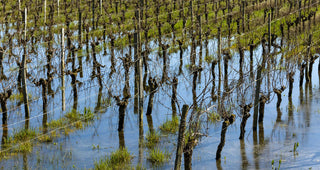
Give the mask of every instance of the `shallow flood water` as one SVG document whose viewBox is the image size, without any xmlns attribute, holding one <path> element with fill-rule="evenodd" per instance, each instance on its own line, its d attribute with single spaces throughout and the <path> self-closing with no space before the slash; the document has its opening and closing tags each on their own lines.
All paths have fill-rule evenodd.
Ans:
<svg viewBox="0 0 320 170">
<path fill-rule="evenodd" d="M 252 115 L 248 120 L 244 141 L 239 140 L 241 118 L 239 109 L 234 105 L 233 113 L 237 115 L 236 122 L 227 129 L 225 148 L 223 148 L 221 161 L 215 161 L 215 154 L 220 141 L 221 121 L 213 123 L 205 120 L 207 116 L 203 116 L 201 127 L 208 136 L 200 139 L 199 144 L 195 147 L 192 162 L 194 169 L 271 169 L 273 162 L 273 167 L 304 169 L 320 167 L 320 154 L 317 150 L 320 140 L 319 133 L 320 109 L 319 105 L 320 97 L 320 89 L 317 69 L 318 59 L 314 64 L 312 86 L 304 86 L 300 92 L 298 82 L 298 70 L 296 70 L 292 102 L 287 101 L 288 87 L 282 94 L 283 99 L 279 111 L 276 107 L 276 97 L 272 92 L 270 102 L 266 104 L 264 121 L 263 126 L 259 125 L 257 133 L 252 132 Z M 78 79 L 83 82 L 78 88 L 78 110 L 82 111 L 86 107 L 96 111 L 97 117 L 94 121 L 80 130 L 76 130 L 67 135 L 63 135 L 48 143 L 36 143 L 30 153 L 18 154 L 10 158 L 1 160 L 0 167 L 5 168 L 9 167 L 37 169 L 45 167 L 49 169 L 90 168 L 94 167 L 94 162 L 116 150 L 120 147 L 120 143 L 125 145 L 133 156 L 132 165 L 140 164 L 147 169 L 156 167 L 147 160 L 148 154 L 148 148 L 140 145 L 139 130 L 139 121 L 138 114 L 134 113 L 134 105 L 133 98 L 130 98 L 126 112 L 123 137 L 118 132 L 118 107 L 108 94 L 109 87 L 115 95 L 120 95 L 124 86 L 123 69 L 119 59 L 117 63 L 118 72 L 109 79 L 107 75 L 110 63 L 109 58 L 99 54 L 99 61 L 107 66 L 104 70 L 104 87 L 100 89 L 96 79 L 90 80 L 91 67 L 88 62 L 83 61 L 85 70 L 83 78 Z M 163 84 L 155 95 L 152 117 L 153 128 L 157 130 L 165 121 L 171 119 L 171 108 L 170 101 L 171 89 L 170 84 Z M 178 76 L 179 81 L 178 88 L 178 99 L 180 107 L 184 104 L 192 104 L 192 75 L 187 68 L 189 51 L 184 54 L 185 61 L 182 75 Z M 30 103 L 31 113 L 30 126 L 34 128 L 42 127 L 42 104 L 41 93 L 37 87 L 31 86 L 30 90 L 36 101 Z M 171 169 L 174 165 L 177 138 L 177 134 L 161 134 L 161 141 L 158 147 L 171 153 L 170 160 L 156 168 L 163 169 Z M 61 111 L 61 99 L 60 80 L 56 79 L 53 86 L 57 92 L 54 97 L 49 97 L 48 114 L 48 122 L 63 117 L 65 112 Z M 21 109 L 9 112 L 9 134 L 24 126 L 23 108 L 21 104 Z M 203 62 L 204 69 L 201 73 L 201 81 L 198 81 L 197 88 L 198 95 L 210 83 L 211 75 L 210 64 Z M 161 61 L 157 60 L 157 56 L 155 52 L 149 63 L 149 70 L 148 75 L 156 76 L 159 81 L 162 73 Z M 69 76 L 66 76 L 66 99 L 67 111 L 70 111 L 74 104 L 72 89 Z M 179 61 L 178 54 L 173 54 L 170 59 L 169 78 L 178 74 Z M 238 66 L 236 54 L 230 65 L 234 70 L 230 71 L 230 80 L 239 78 L 236 72 Z M 143 114 L 143 130 L 144 138 L 149 129 L 148 118 Z M 253 102 L 253 90 L 249 90 L 245 97 L 248 102 Z M 255 62 L 260 60 L 261 47 L 255 51 Z M 134 93 L 133 84 L 133 71 L 130 72 L 131 95 Z M 144 101 L 144 111 L 147 111 L 148 97 L 148 92 Z M 206 99 L 204 108 L 214 103 L 211 99 Z M 278 78 L 279 83 L 287 85 L 285 78 Z M 285 70 L 275 70 L 276 74 L 285 74 Z M 9 105 L 13 108 L 16 107 L 16 103 L 12 101 Z M 210 41 L 211 46 L 215 45 L 216 41 Z M 298 143 L 300 144 L 294 151 L 294 145 Z M 252 108 L 250 114 L 254 115 Z M 235 100 L 238 95 L 233 95 Z M 265 83 L 263 89 L 267 89 Z M 210 94 L 204 94 L 209 98 Z M 271 73 L 271 77 L 276 75 Z M 119 140 L 124 138 L 124 142 Z M 98 103 L 99 99 L 103 102 Z M 237 104 L 238 100 L 233 102 Z"/>
</svg>

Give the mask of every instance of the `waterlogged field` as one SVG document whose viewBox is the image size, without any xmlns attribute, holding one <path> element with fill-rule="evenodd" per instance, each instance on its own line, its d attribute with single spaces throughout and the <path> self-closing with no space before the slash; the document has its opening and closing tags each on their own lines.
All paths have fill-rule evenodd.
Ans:
<svg viewBox="0 0 320 170">
<path fill-rule="evenodd" d="M 315 169 L 320 168 L 319 137 L 320 106 L 319 19 L 318 1 L 302 1 L 298 3 L 283 1 L 254 1 L 250 2 L 218 1 L 128 1 L 37 1 L 10 1 L 1 1 L 0 60 L 0 96 L 2 125 L 0 133 L 1 139 L 0 168 L 5 169 L 175 169 L 183 168 L 188 169 Z"/>
</svg>

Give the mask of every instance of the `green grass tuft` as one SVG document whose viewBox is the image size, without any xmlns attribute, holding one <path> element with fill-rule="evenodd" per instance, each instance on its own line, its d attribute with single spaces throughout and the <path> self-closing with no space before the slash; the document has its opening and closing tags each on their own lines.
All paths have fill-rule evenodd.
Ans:
<svg viewBox="0 0 320 170">
<path fill-rule="evenodd" d="M 160 141 L 160 133 L 158 132 L 148 132 L 146 135 L 146 141 L 145 146 L 149 148 L 151 148 L 157 145 Z"/>
<path fill-rule="evenodd" d="M 175 117 L 171 120 L 167 120 L 164 124 L 160 126 L 160 130 L 163 132 L 172 133 L 176 133 L 178 131 L 179 125 L 179 118 L 177 117 Z"/>
<path fill-rule="evenodd" d="M 164 152 L 157 148 L 152 149 L 149 153 L 149 155 L 147 159 L 153 164 L 155 165 L 159 165 L 163 164 L 163 163 L 168 161 L 170 157 L 170 154 L 167 152 L 166 151 Z"/>
<path fill-rule="evenodd" d="M 109 157 L 104 157 L 106 158 L 101 159 L 97 162 L 94 163 L 94 169 L 100 170 L 111 169 L 131 169 L 129 165 L 130 165 L 132 157 L 129 151 L 125 148 L 124 149 L 120 149 L 115 151 L 111 153 Z"/>
</svg>

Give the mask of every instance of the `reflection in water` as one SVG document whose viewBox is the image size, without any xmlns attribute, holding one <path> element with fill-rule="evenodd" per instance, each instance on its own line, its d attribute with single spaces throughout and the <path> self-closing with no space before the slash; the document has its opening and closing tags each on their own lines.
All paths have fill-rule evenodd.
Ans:
<svg viewBox="0 0 320 170">
<path fill-rule="evenodd" d="M 304 93 L 305 99 L 305 104 L 308 104 L 309 102 L 308 97 L 308 93 L 309 87 L 307 81 L 305 84 L 305 89 L 304 87 L 305 91 Z"/>
<path fill-rule="evenodd" d="M 242 163 L 242 169 L 246 170 L 248 166 L 248 162 L 246 154 L 245 145 L 245 144 L 244 140 L 240 140 L 240 148 Z"/>
<path fill-rule="evenodd" d="M 97 113 L 100 111 L 101 107 L 102 92 L 102 88 L 104 87 L 100 86 L 99 89 L 98 95 L 97 98 L 97 102 L 95 108 L 94 107 L 94 112 Z"/>
<path fill-rule="evenodd" d="M 221 165 L 221 159 L 217 160 L 216 161 L 216 166 L 218 170 L 223 170 L 222 166 Z"/>
<path fill-rule="evenodd" d="M 289 98 L 288 107 L 288 125 L 289 125 L 293 126 L 294 124 L 293 108 L 294 109 L 293 107 L 292 98 Z"/>
<path fill-rule="evenodd" d="M 138 164 L 141 165 L 142 165 L 143 160 L 143 156 L 144 148 L 143 146 L 144 140 L 143 132 L 144 134 L 143 126 L 143 122 L 142 115 L 140 116 L 139 114 L 139 149 Z"/>
<path fill-rule="evenodd" d="M 312 89 L 312 87 L 311 78 L 310 81 L 308 84 L 309 95 L 310 101 L 312 98 L 312 92 L 313 94 Z"/>
<path fill-rule="evenodd" d="M 255 165 L 255 169 L 259 169 L 259 153 L 258 144 L 257 131 L 253 131 L 253 145 L 254 143 L 253 150 L 253 156 Z"/>
<path fill-rule="evenodd" d="M 260 122 L 259 125 L 259 145 L 263 145 L 265 141 L 264 136 L 265 136 L 264 133 L 264 129 L 263 122 Z"/>
<path fill-rule="evenodd" d="M 299 89 L 299 98 L 300 104 L 303 104 L 303 90 L 301 86 Z"/>
<path fill-rule="evenodd" d="M 25 151 L 23 154 L 23 169 L 25 170 L 29 170 L 28 161 L 27 154 Z"/>
<path fill-rule="evenodd" d="M 277 127 L 278 127 L 278 125 L 283 121 L 281 119 L 282 113 L 280 109 L 281 108 L 277 108 L 277 115 L 276 122 L 275 122 L 272 130 L 272 134 L 273 136 L 275 132 Z"/>
<path fill-rule="evenodd" d="M 310 85 L 306 83 L 305 88 L 305 107 L 304 111 L 305 109 L 304 120 L 305 118 L 304 122 L 306 123 L 306 127 L 310 127 L 310 111 L 312 96 L 312 86 L 310 83 Z M 310 82 L 311 83 L 311 79 Z M 309 90 L 309 94 L 308 92 Z"/>
</svg>

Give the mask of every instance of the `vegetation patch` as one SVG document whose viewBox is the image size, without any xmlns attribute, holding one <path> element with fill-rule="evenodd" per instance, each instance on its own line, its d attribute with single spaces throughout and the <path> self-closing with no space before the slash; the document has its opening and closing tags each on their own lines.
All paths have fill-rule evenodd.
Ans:
<svg viewBox="0 0 320 170">
<path fill-rule="evenodd" d="M 4 158 L 8 158 L 8 157 L 16 155 L 18 153 L 28 153 L 32 151 L 32 142 L 31 140 L 35 138 L 38 134 L 38 132 L 34 129 L 21 129 L 23 130 L 15 131 L 14 131 L 12 136 L 8 137 L 3 141 L 2 150 L 0 154 L 0 160 Z"/>
<path fill-rule="evenodd" d="M 100 170 L 111 169 L 131 169 L 130 166 L 132 157 L 133 157 L 127 149 L 128 148 L 123 148 L 125 149 L 120 149 L 113 152 L 107 157 L 105 157 L 96 162 L 94 162 L 94 169 Z"/>
<path fill-rule="evenodd" d="M 179 127 L 179 118 L 177 117 L 175 117 L 171 120 L 166 120 L 166 122 L 160 126 L 160 130 L 163 132 L 170 133 L 176 133 L 178 131 Z"/>
<path fill-rule="evenodd" d="M 163 164 L 163 163 L 168 161 L 170 157 L 170 153 L 169 153 L 166 151 L 163 152 L 163 151 L 158 148 L 155 148 L 151 150 L 150 151 L 147 159 L 153 164 L 155 165 L 159 165 Z"/>
<path fill-rule="evenodd" d="M 146 135 L 146 141 L 145 146 L 149 148 L 151 148 L 157 145 L 160 141 L 160 133 L 158 132 L 148 132 Z"/>
<path fill-rule="evenodd" d="M 39 130 L 33 129 L 23 129 L 18 131 L 14 131 L 12 136 L 8 136 L 4 141 L 4 144 L 2 145 L 3 151 L 6 147 L 7 150 L 0 152 L 0 159 L 5 159 L 15 155 L 18 153 L 32 152 L 33 143 L 38 142 L 42 143 L 45 142 L 52 142 L 54 138 L 60 137 L 61 131 L 66 135 L 78 129 L 82 129 L 91 122 L 95 118 L 95 114 L 89 108 L 85 108 L 83 114 L 75 110 L 73 110 L 65 114 L 65 116 L 57 120 L 53 120 L 47 123 L 46 129 L 49 133 L 41 134 L 40 133 L 41 130 L 44 130 L 44 127 L 39 128 Z"/>
</svg>

